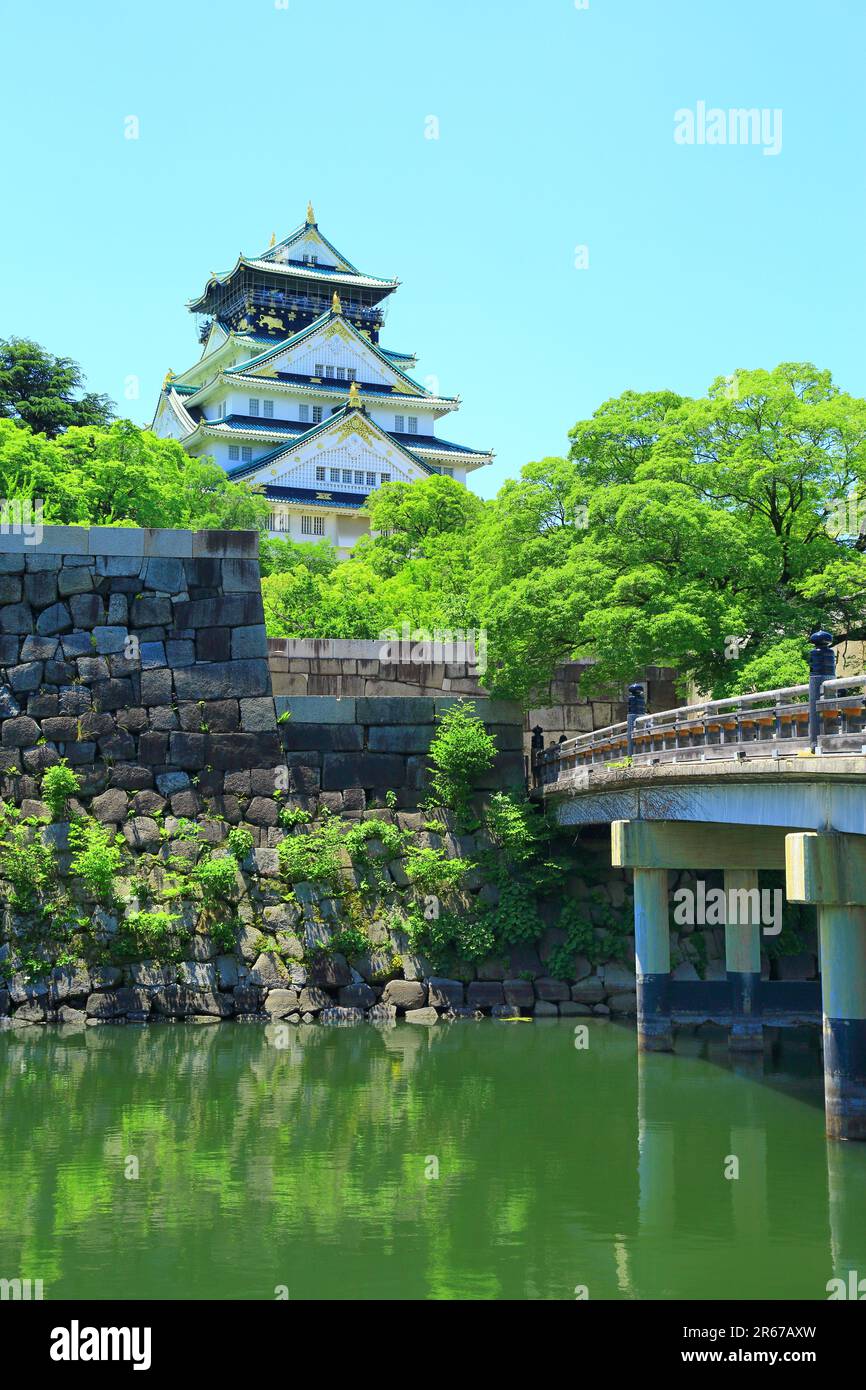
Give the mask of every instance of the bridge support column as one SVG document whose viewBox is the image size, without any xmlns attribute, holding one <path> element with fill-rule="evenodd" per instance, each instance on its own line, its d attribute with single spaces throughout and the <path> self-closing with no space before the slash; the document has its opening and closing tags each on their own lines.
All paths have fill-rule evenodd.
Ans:
<svg viewBox="0 0 866 1390">
<path fill-rule="evenodd" d="M 866 836 L 845 834 L 806 834 L 786 836 L 786 872 L 788 897 L 793 901 L 817 903 L 822 979 L 826 1131 L 830 1138 L 866 1141 L 866 842 Z"/>
<path fill-rule="evenodd" d="M 729 1035 L 729 1048 L 740 1051 L 758 1051 L 763 1049 L 763 1032 L 760 1002 L 760 898 L 757 870 L 727 869 L 723 870 L 726 907 L 725 944 L 727 977 L 731 987 L 732 1023 Z"/>
<path fill-rule="evenodd" d="M 670 1000 L 670 949 L 667 869 L 635 867 L 634 872 L 634 913 L 635 919 L 638 1047 L 646 1051 L 670 1051 L 673 1047 Z"/>
<path fill-rule="evenodd" d="M 830 1138 L 866 1140 L 866 907 L 823 905 L 819 907 L 819 929 L 821 942 L 826 1126 Z"/>
</svg>

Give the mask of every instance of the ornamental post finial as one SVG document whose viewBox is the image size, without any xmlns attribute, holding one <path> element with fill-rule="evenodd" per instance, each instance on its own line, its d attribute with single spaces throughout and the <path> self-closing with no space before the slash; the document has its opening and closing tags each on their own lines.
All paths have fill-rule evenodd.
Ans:
<svg viewBox="0 0 866 1390">
<path fill-rule="evenodd" d="M 163 383 L 163 390 L 167 386 L 170 381 L 173 380 L 175 375 L 172 369 L 169 369 L 166 374 Z"/>
<path fill-rule="evenodd" d="M 350 385 L 348 404 L 348 408 L 360 408 L 362 403 L 357 382 L 353 380 Z"/>
<path fill-rule="evenodd" d="M 342 306 L 339 294 L 335 289 L 333 294 L 331 307 L 334 314 L 341 315 L 342 313 Z"/>
<path fill-rule="evenodd" d="M 308 200 L 306 215 L 306 221 L 307 225 L 315 225 L 316 221 L 312 203 Z"/>
</svg>

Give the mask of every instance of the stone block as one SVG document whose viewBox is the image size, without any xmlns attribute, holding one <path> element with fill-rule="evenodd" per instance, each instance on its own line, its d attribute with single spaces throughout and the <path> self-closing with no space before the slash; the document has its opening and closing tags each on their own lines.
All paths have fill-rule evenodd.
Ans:
<svg viewBox="0 0 866 1390">
<path fill-rule="evenodd" d="M 153 556 L 146 559 L 143 569 L 143 581 L 145 588 L 171 594 L 186 593 L 186 578 L 182 560 L 178 558 L 157 556 Z"/>
<path fill-rule="evenodd" d="M 89 568 L 82 566 L 70 568 L 64 565 L 57 573 L 57 585 L 58 593 L 61 598 L 76 594 L 87 593 L 93 589 L 93 576 Z"/>
<path fill-rule="evenodd" d="M 144 531 L 140 528 L 94 526 L 89 529 L 89 553 L 94 556 L 110 556 L 139 557 L 144 553 Z"/>
<path fill-rule="evenodd" d="M 496 982 L 472 981 L 467 988 L 467 1004 L 470 1008 L 477 1009 L 491 1008 L 495 1005 L 504 1003 L 503 984 Z"/>
<path fill-rule="evenodd" d="M 240 719 L 241 729 L 246 732 L 261 732 L 276 729 L 276 717 L 273 699 L 267 696 L 240 700 Z"/>
<path fill-rule="evenodd" d="M 395 789 L 405 785 L 407 773 L 405 759 L 395 754 L 359 752 L 336 752 L 325 754 L 323 763 L 322 786 L 324 790 L 341 790 L 347 787 L 357 787 L 375 789 Z"/>
<path fill-rule="evenodd" d="M 569 999 L 570 995 L 569 985 L 565 982 L 547 977 L 535 978 L 534 987 L 537 998 L 549 1002 L 557 1002 Z"/>
<path fill-rule="evenodd" d="M 179 602 L 175 605 L 175 624 L 178 628 L 203 629 L 224 627 L 233 629 L 241 627 L 260 625 L 265 621 L 261 593 L 246 593 L 223 597 L 219 596 Z"/>
<path fill-rule="evenodd" d="M 175 688 L 179 700 L 220 699 L 231 696 L 240 697 L 264 696 L 270 694 L 270 684 L 267 661 L 263 659 L 248 659 L 220 663 L 198 664 L 175 671 Z"/>
<path fill-rule="evenodd" d="M 435 731 L 434 727 L 431 723 L 422 725 L 410 724 L 373 726 L 369 728 L 368 739 L 368 746 L 371 752 L 378 752 L 404 754 L 423 754 L 427 752 Z"/>
<path fill-rule="evenodd" d="M 195 660 L 195 643 L 191 640 L 174 640 L 170 639 L 165 641 L 165 652 L 167 664 L 173 668 L 192 665 Z"/>
<path fill-rule="evenodd" d="M 278 716 L 286 712 L 290 713 L 290 719 L 287 724 L 304 724 L 317 726 L 336 724 L 354 724 L 356 720 L 356 707 L 359 702 L 353 698 L 339 699 L 341 698 L 300 696 L 290 697 L 280 696 L 275 699 L 275 705 Z"/>
<path fill-rule="evenodd" d="M 259 536 L 257 531 L 240 531 L 201 530 L 192 533 L 192 556 L 197 557 L 208 557 L 250 559 L 256 559 L 258 555 Z"/>
<path fill-rule="evenodd" d="M 41 635 L 51 635 L 69 632 L 73 626 L 69 607 L 64 603 L 56 603 L 43 610 L 36 622 L 36 632 Z M 17 612 L 19 608 L 26 608 L 29 615 L 30 609 L 25 605 L 15 605 L 10 609 L 0 610 L 0 622 L 8 614 Z M 19 626 L 7 626 L 7 631 L 28 632 L 32 631 L 32 619 L 30 625 L 25 627 Z"/>
<path fill-rule="evenodd" d="M 505 1003 L 520 1008 L 531 1009 L 535 1002 L 535 994 L 532 982 L 520 979 L 508 979 L 503 981 L 503 994 Z"/>
<path fill-rule="evenodd" d="M 371 698 L 366 696 L 356 699 L 356 716 L 358 724 L 367 725 L 395 725 L 399 724 L 416 725 L 430 724 L 432 729 L 435 710 L 435 702 L 433 698 Z"/>
<path fill-rule="evenodd" d="M 429 977 L 427 983 L 429 1004 L 435 1008 L 444 1009 L 464 1006 L 464 984 L 459 981 L 441 977 Z"/>
<path fill-rule="evenodd" d="M 427 1001 L 425 986 L 420 981 L 391 980 L 385 986 L 382 996 L 383 1003 L 392 1004 L 402 1011 L 424 1007 Z"/>
<path fill-rule="evenodd" d="M 266 658 L 266 630 L 264 624 L 258 624 L 236 628 L 231 631 L 231 647 L 230 654 L 232 659 L 259 658 Z"/>
<path fill-rule="evenodd" d="M 24 581 L 24 597 L 29 604 L 42 608 L 57 601 L 58 595 L 57 571 L 42 571 L 27 574 Z M 2 592 L 0 592 L 0 602 L 18 602 L 22 597 L 20 580 L 11 577 L 2 581 Z"/>
</svg>

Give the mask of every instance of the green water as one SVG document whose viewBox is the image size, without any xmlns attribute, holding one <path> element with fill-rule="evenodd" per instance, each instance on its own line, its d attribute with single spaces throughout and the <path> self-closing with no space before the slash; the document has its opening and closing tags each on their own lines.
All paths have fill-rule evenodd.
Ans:
<svg viewBox="0 0 866 1390">
<path fill-rule="evenodd" d="M 824 1138 L 819 1042 L 816 1029 L 772 1035 L 763 1062 L 729 1063 L 723 1036 L 678 1035 L 676 1055 L 637 1057 L 632 1029 L 590 1020 L 587 1049 L 576 1049 L 573 1020 L 529 1024 L 459 1023 L 450 1026 L 263 1029 L 260 1025 L 172 1026 L 5 1030 L 0 1036 L 0 1277 L 43 1278 L 46 1297 L 272 1299 L 281 1285 L 292 1299 L 571 1298 L 585 1285 L 591 1298 L 826 1298 L 826 1280 L 853 1267 L 866 1276 L 866 1146 L 829 1145 Z M 730 1155 L 739 1158 L 739 1179 L 724 1177 Z"/>
</svg>

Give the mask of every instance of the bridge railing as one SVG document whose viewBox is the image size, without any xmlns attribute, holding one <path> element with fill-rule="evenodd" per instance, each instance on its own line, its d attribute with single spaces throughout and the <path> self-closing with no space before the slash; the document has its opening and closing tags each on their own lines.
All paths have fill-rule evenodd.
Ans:
<svg viewBox="0 0 866 1390">
<path fill-rule="evenodd" d="M 817 721 L 817 737 L 810 735 L 810 685 L 801 685 L 714 700 L 657 713 L 632 715 L 628 720 L 562 742 L 547 749 L 537 749 L 533 763 L 536 785 L 551 785 L 573 770 L 602 765 L 637 765 L 785 756 L 813 750 L 818 754 L 866 753 L 866 675 L 824 680 L 811 702 L 813 727 Z"/>
</svg>

